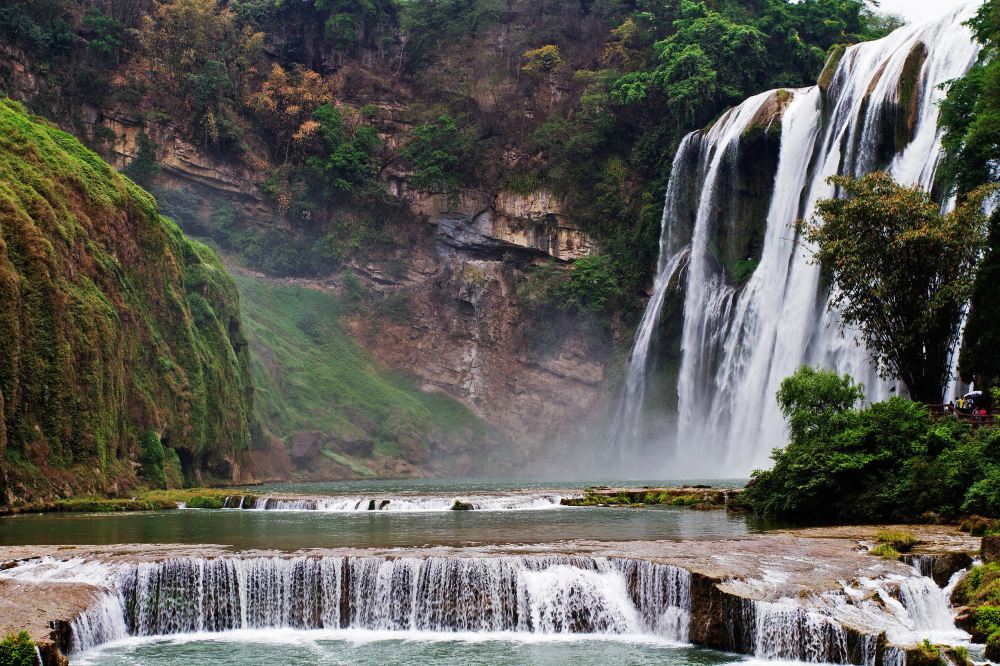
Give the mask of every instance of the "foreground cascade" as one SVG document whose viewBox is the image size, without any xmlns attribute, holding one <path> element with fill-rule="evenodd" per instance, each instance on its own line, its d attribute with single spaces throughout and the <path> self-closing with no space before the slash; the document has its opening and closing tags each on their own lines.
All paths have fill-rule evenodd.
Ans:
<svg viewBox="0 0 1000 666">
<path fill-rule="evenodd" d="M 172 222 L 160 216 L 152 197 L 119 174 L 70 135 L 28 115 L 17 103 L 0 100 L 0 414 L 0 505 L 46 498 L 71 491 L 75 494 L 108 493 L 136 481 L 133 463 L 141 459 L 143 446 L 166 463 L 176 483 L 181 472 L 189 478 L 238 479 L 241 453 L 249 447 L 252 400 L 247 344 L 241 326 L 236 287 L 210 248 L 186 239 Z"/>
<path fill-rule="evenodd" d="M 932 190 L 941 151 L 937 119 L 943 84 L 966 73 L 980 51 L 964 22 L 974 15 L 975 5 L 970 3 L 931 23 L 901 28 L 884 39 L 834 51 L 817 87 L 772 91 L 752 97 L 720 118 L 712 127 L 686 136 L 675 157 L 663 215 L 659 264 L 652 297 L 641 322 L 626 371 L 623 395 L 604 444 L 604 458 L 625 473 L 649 473 L 648 458 L 655 454 L 672 476 L 746 477 L 752 469 L 766 466 L 769 451 L 783 441 L 783 421 L 773 398 L 782 379 L 803 364 L 822 364 L 864 382 L 870 398 L 885 397 L 891 385 L 882 381 L 853 337 L 841 335 L 838 317 L 826 309 L 828 286 L 792 227 L 797 219 L 811 217 L 815 201 L 838 194 L 826 179 L 832 175 L 858 176 L 882 169 L 904 183 Z M 680 333 L 657 350 L 662 314 L 670 306 L 684 315 Z M 657 395 L 654 386 L 668 384 L 667 396 Z"/>
</svg>

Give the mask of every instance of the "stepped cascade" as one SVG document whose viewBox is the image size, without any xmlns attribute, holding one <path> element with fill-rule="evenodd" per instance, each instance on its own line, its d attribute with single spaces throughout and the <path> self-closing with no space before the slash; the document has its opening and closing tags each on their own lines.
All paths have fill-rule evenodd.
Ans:
<svg viewBox="0 0 1000 666">
<path fill-rule="evenodd" d="M 562 495 L 550 493 L 512 493 L 501 495 L 436 496 L 414 495 L 367 496 L 294 497 L 233 495 L 226 497 L 223 504 L 224 508 L 263 511 L 315 511 L 335 513 L 347 513 L 360 511 L 415 512 L 436 512 L 452 510 L 456 501 L 470 505 L 472 509 L 482 511 L 517 511 L 559 508 Z"/>
<path fill-rule="evenodd" d="M 822 364 L 864 382 L 868 399 L 884 398 L 894 383 L 881 380 L 852 334 L 842 335 L 837 313 L 827 310 L 828 290 L 806 244 L 796 237 L 794 222 L 812 217 L 815 201 L 838 194 L 826 179 L 833 175 L 859 176 L 882 168 L 902 182 L 932 189 L 941 152 L 937 119 L 943 84 L 963 75 L 975 61 L 979 50 L 964 22 L 974 15 L 976 5 L 966 5 L 933 22 L 901 28 L 883 39 L 848 47 L 837 64 L 831 61 L 818 87 L 773 91 L 752 97 L 720 118 L 711 128 L 688 135 L 675 156 L 662 222 L 661 254 L 653 293 L 639 327 L 626 372 L 621 401 L 604 444 L 603 457 L 625 474 L 649 473 L 649 455 L 663 461 L 662 471 L 676 477 L 746 477 L 752 469 L 767 466 L 768 451 L 784 442 L 784 426 L 774 398 L 781 380 L 803 364 Z M 651 352 L 664 307 L 673 298 L 683 298 L 680 355 L 675 384 L 676 405 L 664 410 L 649 394 L 656 370 Z"/>
<path fill-rule="evenodd" d="M 720 596 L 682 567 L 640 559 L 566 555 L 446 557 L 302 556 L 185 556 L 154 560 L 106 562 L 81 559 L 59 560 L 47 557 L 23 562 L 1 576 L 21 580 L 87 583 L 99 590 L 94 602 L 70 623 L 71 648 L 78 653 L 128 638 L 275 629 L 433 633 L 473 633 L 500 638 L 514 633 L 541 636 L 587 635 L 652 640 L 675 645 L 708 640 L 713 647 L 774 659 L 870 666 L 897 662 L 893 646 L 913 645 L 924 636 L 961 641 L 968 637 L 955 628 L 945 594 L 928 578 L 914 574 L 865 579 L 840 591 L 810 597 L 768 597 L 768 580 L 748 579 L 723 583 L 731 592 Z"/>
</svg>

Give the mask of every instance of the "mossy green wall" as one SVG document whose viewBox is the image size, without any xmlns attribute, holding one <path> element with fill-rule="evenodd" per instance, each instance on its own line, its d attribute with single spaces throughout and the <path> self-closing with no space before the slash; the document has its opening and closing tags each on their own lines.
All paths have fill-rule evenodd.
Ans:
<svg viewBox="0 0 1000 666">
<path fill-rule="evenodd" d="M 184 237 L 175 224 L 160 215 L 151 196 L 119 174 L 71 136 L 27 114 L 19 104 L 0 99 L 0 389 L 3 418 L 0 433 L 0 504 L 53 493 L 53 487 L 99 491 L 134 481 L 140 434 L 152 428 L 164 438 L 164 445 L 177 451 L 191 471 L 229 479 L 237 472 L 239 452 L 249 447 L 253 397 L 247 343 L 241 328 L 237 289 L 211 250 Z"/>
</svg>

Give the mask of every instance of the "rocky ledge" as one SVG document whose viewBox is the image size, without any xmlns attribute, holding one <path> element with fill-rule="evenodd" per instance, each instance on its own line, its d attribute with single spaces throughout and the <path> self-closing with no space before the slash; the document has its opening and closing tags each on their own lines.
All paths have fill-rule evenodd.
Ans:
<svg viewBox="0 0 1000 666">
<path fill-rule="evenodd" d="M 168 567 L 243 566 L 239 563 L 254 559 L 255 572 L 314 567 L 297 574 L 304 582 L 332 571 L 340 590 L 332 603 L 350 608 L 358 588 L 348 587 L 352 576 L 371 575 L 370 566 L 410 566 L 407 576 L 389 578 L 410 585 L 423 566 L 434 567 L 447 596 L 449 570 L 466 580 L 475 567 L 495 573 L 480 577 L 483 585 L 496 584 L 495 571 L 532 570 L 558 565 L 596 571 L 610 566 L 623 573 L 630 596 L 641 611 L 670 591 L 671 604 L 680 604 L 687 620 L 684 634 L 691 643 L 717 649 L 765 657 L 873 665 L 923 662 L 927 648 L 921 647 L 924 637 L 945 643 L 968 638 L 953 626 L 943 591 L 909 565 L 868 555 L 864 542 L 874 534 L 875 528 L 835 528 L 762 534 L 735 540 L 698 540 L 614 543 L 585 541 L 518 547 L 312 550 L 293 552 L 251 551 L 233 553 L 216 546 L 183 547 L 142 545 L 103 547 L 28 546 L 0 548 L 0 630 L 27 629 L 42 648 L 47 663 L 57 663 L 74 645 L 73 627 L 111 584 L 111 574 L 145 563 Z M 980 543 L 944 526 L 919 530 L 925 548 L 944 553 L 975 552 Z M 674 572 L 667 587 L 657 581 L 650 590 L 650 566 Z M 935 614 L 944 621 L 933 627 L 920 624 Z M 596 630 L 585 621 L 573 631 Z M 459 597 L 444 602 L 465 609 Z M 348 611 L 335 609 L 343 623 Z"/>
</svg>

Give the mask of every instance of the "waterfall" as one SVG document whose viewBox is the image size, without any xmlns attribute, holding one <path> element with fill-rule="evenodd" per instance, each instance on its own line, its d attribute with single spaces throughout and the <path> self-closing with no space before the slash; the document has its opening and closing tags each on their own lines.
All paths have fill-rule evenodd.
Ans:
<svg viewBox="0 0 1000 666">
<path fill-rule="evenodd" d="M 448 557 L 297 557 L 183 557 L 147 562 L 104 565 L 106 594 L 72 622 L 73 647 L 77 652 L 128 636 L 151 636 L 264 628 L 389 630 L 447 632 L 523 632 L 535 634 L 577 634 L 650 635 L 676 643 L 687 642 L 691 602 L 689 573 L 677 567 L 636 560 L 561 556 Z M 73 566 L 52 568 L 48 575 L 73 580 Z M 26 566 L 24 575 L 36 575 L 46 567 Z"/>
<path fill-rule="evenodd" d="M 883 39 L 848 47 L 828 86 L 758 94 L 724 115 L 712 128 L 689 135 L 675 159 L 664 216 L 664 237 L 690 238 L 682 287 L 684 300 L 676 417 L 649 439 L 634 437 L 641 432 L 643 392 L 629 387 L 632 376 L 641 378 L 649 367 L 648 340 L 668 297 L 655 292 L 646 309 L 627 372 L 622 404 L 609 432 L 605 462 L 626 461 L 619 472 L 649 474 L 649 455 L 656 456 L 662 472 L 677 477 L 745 477 L 752 469 L 766 466 L 770 450 L 784 442 L 784 423 L 774 398 L 780 382 L 802 364 L 821 364 L 864 382 L 868 399 L 884 398 L 891 385 L 879 377 L 853 333 L 842 334 L 838 314 L 827 309 L 828 289 L 802 240 L 796 237 L 793 222 L 813 216 L 815 202 L 838 193 L 825 179 L 836 174 L 858 176 L 884 168 L 902 182 L 932 189 L 940 154 L 940 134 L 937 126 L 938 104 L 945 94 L 939 85 L 963 75 L 975 61 L 979 50 L 964 22 L 973 15 L 975 7 L 968 4 L 937 21 L 901 28 Z M 767 141 L 781 141 L 767 199 L 758 207 L 751 188 L 734 186 L 750 178 L 768 176 Z M 737 284 L 733 263 L 732 243 L 739 250 L 757 251 L 756 267 L 745 282 Z M 685 192 L 695 180 L 696 215 L 675 217 L 668 210 L 684 210 L 693 203 L 671 201 L 671 192 Z M 663 280 L 663 269 L 680 250 L 662 241 L 656 288 Z M 754 229 L 754 209 L 762 212 L 762 228 Z M 901 99 L 904 89 L 913 89 L 911 99 Z"/>
<path fill-rule="evenodd" d="M 293 497 L 232 495 L 224 498 L 223 509 L 244 509 L 262 511 L 317 511 L 335 513 L 347 513 L 360 511 L 427 512 L 451 511 L 456 501 L 470 504 L 475 511 L 508 511 L 550 509 L 561 507 L 562 495 L 549 493 L 512 493 L 507 495 L 433 496 L 416 495 L 366 496 Z"/>
</svg>

